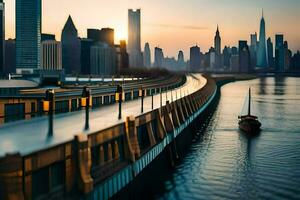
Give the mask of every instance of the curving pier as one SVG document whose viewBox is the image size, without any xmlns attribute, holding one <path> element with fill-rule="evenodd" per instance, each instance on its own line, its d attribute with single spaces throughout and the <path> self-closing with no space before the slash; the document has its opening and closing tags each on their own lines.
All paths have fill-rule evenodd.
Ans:
<svg viewBox="0 0 300 200">
<path fill-rule="evenodd" d="M 145 97 L 144 113 L 141 114 L 139 99 L 123 103 L 123 119 L 117 120 L 117 105 L 110 105 L 97 110 L 93 110 L 90 115 L 90 130 L 83 131 L 84 123 L 84 111 L 57 115 L 54 121 L 54 133 L 51 138 L 47 137 L 47 118 L 43 117 L 25 121 L 20 121 L 6 124 L 0 128 L 0 199 L 58 199 L 62 198 L 71 199 L 109 199 L 122 190 L 149 166 L 162 152 L 169 151 L 171 162 L 176 154 L 176 139 L 183 134 L 188 134 L 185 130 L 208 109 L 218 95 L 218 88 L 215 80 L 209 77 L 198 75 L 189 75 L 184 85 L 171 91 L 162 94 L 158 94 L 153 97 L 153 110 L 151 97 Z M 162 107 L 160 102 L 162 97 Z"/>
</svg>

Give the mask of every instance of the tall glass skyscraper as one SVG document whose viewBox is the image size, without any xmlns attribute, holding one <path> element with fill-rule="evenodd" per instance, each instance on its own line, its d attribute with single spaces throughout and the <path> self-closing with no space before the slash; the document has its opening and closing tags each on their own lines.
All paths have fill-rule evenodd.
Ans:
<svg viewBox="0 0 300 200">
<path fill-rule="evenodd" d="M 41 0 L 16 0 L 16 69 L 17 73 L 33 73 L 34 70 L 40 68 L 40 64 L 41 32 Z"/>
<path fill-rule="evenodd" d="M 259 45 L 258 48 L 257 63 L 257 67 L 261 68 L 267 68 L 268 66 L 267 54 L 266 41 L 265 21 L 264 18 L 264 17 L 262 13 L 262 17 L 260 25 Z"/>
<path fill-rule="evenodd" d="M 5 69 L 4 68 L 4 49 L 5 33 L 5 5 L 3 1 L 4 0 L 0 0 L 0 74 L 4 73 Z"/>
<path fill-rule="evenodd" d="M 141 50 L 141 11 L 142 10 L 138 9 L 135 11 L 129 8 L 128 13 L 128 47 L 129 59 L 130 67 L 140 67 L 143 65 L 143 61 Z"/>
</svg>

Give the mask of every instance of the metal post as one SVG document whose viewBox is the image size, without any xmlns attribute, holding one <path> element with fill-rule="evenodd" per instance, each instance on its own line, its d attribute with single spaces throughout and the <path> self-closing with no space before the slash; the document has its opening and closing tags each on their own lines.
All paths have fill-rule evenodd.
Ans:
<svg viewBox="0 0 300 200">
<path fill-rule="evenodd" d="M 171 102 L 173 102 L 173 90 L 171 90 Z"/>
<path fill-rule="evenodd" d="M 48 136 L 52 137 L 53 135 L 53 107 L 54 95 L 51 91 L 50 93 L 50 97 L 49 108 L 49 114 L 48 112 L 49 118 L 48 116 L 49 120 L 49 125 Z"/>
<path fill-rule="evenodd" d="M 162 107 L 162 89 L 160 87 L 160 107 Z"/>
<path fill-rule="evenodd" d="M 151 93 L 152 103 L 152 111 L 154 108 L 154 102 L 153 89 L 151 89 Z"/>
<path fill-rule="evenodd" d="M 118 117 L 119 121 L 122 117 L 122 112 L 121 114 L 122 110 L 122 99 L 121 99 L 120 98 L 120 97 L 119 98 L 119 116 Z M 119 92 L 119 96 L 120 96 L 122 97 Z"/>
<path fill-rule="evenodd" d="M 141 99 L 141 113 L 143 113 L 144 109 L 143 110 L 144 102 L 144 96 L 142 96 Z"/>
<path fill-rule="evenodd" d="M 166 101 L 168 101 L 168 97 L 167 93 L 168 91 L 166 87 L 166 93 L 165 91 L 166 97 Z"/>
<path fill-rule="evenodd" d="M 89 111 L 90 97 L 88 96 L 87 98 L 86 111 L 85 126 L 85 130 L 88 130 L 89 128 Z"/>
</svg>

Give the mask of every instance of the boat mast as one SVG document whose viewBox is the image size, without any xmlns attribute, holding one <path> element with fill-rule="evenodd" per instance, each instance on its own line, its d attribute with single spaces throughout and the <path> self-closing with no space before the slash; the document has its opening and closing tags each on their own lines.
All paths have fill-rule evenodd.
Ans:
<svg viewBox="0 0 300 200">
<path fill-rule="evenodd" d="M 248 109 L 248 116 L 252 115 L 251 114 L 251 88 L 249 88 L 249 96 Z"/>
</svg>

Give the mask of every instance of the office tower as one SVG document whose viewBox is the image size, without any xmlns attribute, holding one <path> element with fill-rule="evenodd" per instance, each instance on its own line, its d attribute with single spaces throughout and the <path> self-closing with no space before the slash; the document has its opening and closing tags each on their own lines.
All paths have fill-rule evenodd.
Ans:
<svg viewBox="0 0 300 200">
<path fill-rule="evenodd" d="M 76 28 L 71 17 L 70 15 L 62 31 L 61 39 L 62 51 L 62 66 L 66 73 L 69 74 L 80 74 L 81 70 L 80 61 L 80 40 L 78 37 L 77 29 Z"/>
<path fill-rule="evenodd" d="M 238 55 L 238 48 L 236 47 L 232 47 L 231 50 L 231 54 L 234 55 Z"/>
<path fill-rule="evenodd" d="M 94 41 L 90 39 L 83 38 L 82 40 L 81 38 L 81 51 L 80 55 L 81 67 L 81 73 L 84 74 L 91 74 L 90 57 L 91 57 L 90 53 L 91 51 L 91 47 L 94 43 Z"/>
<path fill-rule="evenodd" d="M 217 29 L 216 34 L 214 40 L 214 45 L 215 53 L 220 55 L 221 53 L 221 39 L 219 31 L 219 27 L 217 25 Z"/>
<path fill-rule="evenodd" d="M 225 46 L 223 50 L 223 64 L 226 70 L 228 70 L 230 66 L 230 47 Z"/>
<path fill-rule="evenodd" d="M 268 59 L 269 67 L 272 68 L 274 67 L 274 63 L 273 48 L 273 44 L 270 37 L 267 39 L 267 49 Z"/>
<path fill-rule="evenodd" d="M 255 69 L 257 61 L 257 48 L 258 44 L 257 39 L 257 34 L 255 31 L 255 33 L 250 35 L 251 44 L 250 45 L 250 51 L 251 67 L 253 69 Z"/>
<path fill-rule="evenodd" d="M 116 51 L 114 47 L 112 47 L 106 43 L 97 43 L 92 46 L 91 45 L 91 50 L 90 54 L 91 54 L 90 60 L 91 68 L 91 74 L 101 75 L 104 76 L 108 76 L 115 75 L 117 71 L 117 65 L 116 61 L 117 61 L 116 55 Z"/>
<path fill-rule="evenodd" d="M 239 55 L 237 54 L 232 54 L 230 58 L 230 68 L 231 72 L 239 72 Z"/>
<path fill-rule="evenodd" d="M 101 42 L 101 34 L 99 29 L 87 29 L 87 38 L 94 41 L 95 42 Z"/>
<path fill-rule="evenodd" d="M 197 45 L 190 48 L 190 60 L 189 71 L 199 71 L 200 69 L 201 61 L 200 50 L 200 49 Z"/>
<path fill-rule="evenodd" d="M 127 52 L 127 45 L 125 40 L 121 40 L 120 43 L 121 59 L 122 59 L 121 64 L 121 69 L 128 69 L 129 67 L 129 56 Z"/>
<path fill-rule="evenodd" d="M 290 70 L 291 58 L 292 54 L 288 47 L 288 43 L 289 42 L 285 41 L 283 46 L 284 48 L 284 71 L 288 71 Z"/>
<path fill-rule="evenodd" d="M 155 47 L 155 56 L 154 67 L 158 67 L 159 68 L 163 67 L 164 57 L 163 50 L 161 48 L 157 47 Z"/>
<path fill-rule="evenodd" d="M 57 41 L 53 40 L 46 40 L 41 43 L 41 66 L 43 70 L 61 70 L 62 68 L 61 46 L 61 43 Z"/>
<path fill-rule="evenodd" d="M 141 67 L 143 64 L 142 59 L 143 61 L 141 50 L 141 11 L 142 10 L 138 9 L 135 11 L 129 8 L 128 13 L 128 47 L 129 59 L 130 67 Z"/>
<path fill-rule="evenodd" d="M 239 41 L 239 71 L 243 73 L 247 73 L 250 72 L 251 67 L 250 62 L 250 53 L 247 41 L 240 40 L 242 41 Z"/>
<path fill-rule="evenodd" d="M 171 71 L 175 71 L 177 70 L 176 67 L 177 62 L 175 58 L 173 57 L 166 57 L 165 59 L 164 57 L 163 68 L 167 69 Z"/>
<path fill-rule="evenodd" d="M 260 25 L 260 29 L 259 42 L 257 58 L 257 67 L 261 69 L 264 69 L 268 67 L 267 54 L 266 41 L 266 37 L 265 22 L 263 14 L 262 13 L 262 17 Z"/>
<path fill-rule="evenodd" d="M 276 34 L 275 37 L 275 70 L 278 71 L 284 71 L 284 36 L 281 34 Z"/>
<path fill-rule="evenodd" d="M 50 34 L 42 33 L 41 36 L 41 42 L 49 40 L 54 40 L 55 42 L 56 38 L 54 34 Z"/>
<path fill-rule="evenodd" d="M 5 2 L 4 4 L 3 0 L 0 0 L 0 75 L 5 73 L 5 68 L 4 64 L 5 60 L 4 61 L 5 57 L 4 45 L 5 41 Z"/>
<path fill-rule="evenodd" d="M 219 27 L 217 26 L 216 34 L 214 40 L 215 58 L 214 67 L 218 69 L 222 67 L 221 64 L 221 39 L 219 31 Z"/>
<path fill-rule="evenodd" d="M 292 59 L 292 70 L 299 72 L 300 72 L 300 53 L 298 50 L 297 53 L 295 53 Z"/>
<path fill-rule="evenodd" d="M 178 70 L 186 70 L 186 64 L 184 59 L 184 55 L 183 51 L 180 50 L 178 54 L 178 58 L 177 63 Z"/>
<path fill-rule="evenodd" d="M 9 39 L 5 41 L 5 54 L 4 52 L 5 57 L 4 61 L 5 61 L 4 67 L 5 71 L 4 70 L 5 74 L 11 73 L 15 73 L 16 71 L 16 44 L 15 39 Z"/>
<path fill-rule="evenodd" d="M 144 54 L 143 52 L 144 60 L 143 58 L 144 64 L 144 66 L 149 68 L 150 66 L 151 68 L 151 52 L 150 48 L 149 43 L 146 43 L 144 49 Z"/>
<path fill-rule="evenodd" d="M 17 73 L 33 73 L 35 70 L 40 68 L 40 64 L 41 32 L 41 0 L 16 0 L 16 64 L 17 70 L 16 68 Z"/>
<path fill-rule="evenodd" d="M 114 29 L 108 28 L 102 28 L 100 32 L 100 41 L 103 42 L 104 42 L 111 46 L 114 46 Z"/>
</svg>

